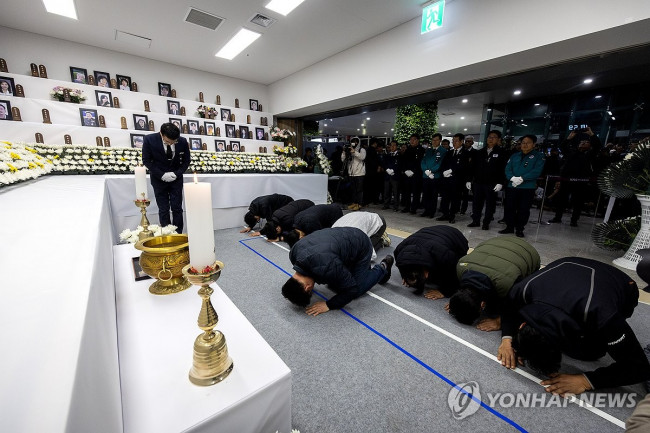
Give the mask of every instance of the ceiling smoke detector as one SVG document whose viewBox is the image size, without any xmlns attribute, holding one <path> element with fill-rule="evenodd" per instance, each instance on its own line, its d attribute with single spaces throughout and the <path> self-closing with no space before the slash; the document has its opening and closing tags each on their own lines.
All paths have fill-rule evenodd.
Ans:
<svg viewBox="0 0 650 433">
<path fill-rule="evenodd" d="M 185 18 L 185 21 L 194 24 L 213 30 L 217 30 L 216 29 L 225 19 L 194 8 L 190 8 L 189 12 Z"/>
<path fill-rule="evenodd" d="M 252 18 L 248 21 L 252 23 L 260 26 L 266 28 L 270 27 L 272 24 L 276 22 L 276 20 L 267 16 L 258 13 L 252 17 Z"/>
</svg>

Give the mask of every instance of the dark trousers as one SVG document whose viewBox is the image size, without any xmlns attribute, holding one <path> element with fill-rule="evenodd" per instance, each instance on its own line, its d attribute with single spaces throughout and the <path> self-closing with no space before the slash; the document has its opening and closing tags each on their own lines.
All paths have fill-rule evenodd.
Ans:
<svg viewBox="0 0 650 433">
<path fill-rule="evenodd" d="M 489 224 L 493 219 L 496 208 L 497 193 L 494 190 L 495 185 L 487 184 L 483 184 L 473 183 L 473 196 L 472 219 L 474 223 L 479 224 L 481 219 L 483 208 L 485 205 L 485 214 L 483 220 L 483 224 Z"/>
<path fill-rule="evenodd" d="M 394 196 L 393 203 L 393 209 L 397 210 L 399 205 L 399 183 L 396 175 L 394 175 L 384 181 L 384 190 L 383 194 L 384 206 L 385 208 L 390 207 L 391 200 L 391 196 Z"/>
<path fill-rule="evenodd" d="M 361 205 L 363 201 L 364 185 L 364 176 L 350 176 L 349 178 L 352 185 L 352 189 L 353 193 L 352 203 L 355 203 Z"/>
<path fill-rule="evenodd" d="M 374 234 L 370 236 L 370 239 L 372 244 L 375 251 L 377 251 L 383 247 L 383 241 L 382 237 L 387 227 L 387 224 L 385 219 L 381 215 L 379 216 L 383 224 L 382 225 L 378 231 Z"/>
<path fill-rule="evenodd" d="M 459 211 L 463 211 L 461 205 L 461 200 L 463 192 L 468 192 L 464 182 L 460 180 L 452 180 L 449 185 L 447 194 L 448 194 L 449 209 L 449 213 L 450 217 L 456 215 Z M 465 210 L 467 206 L 467 203 L 465 203 Z"/>
<path fill-rule="evenodd" d="M 152 182 L 152 186 L 154 190 L 156 202 L 159 209 L 159 222 L 162 227 L 172 224 L 170 217 L 170 207 L 173 220 L 173 225 L 177 226 L 177 233 L 182 233 L 184 227 L 183 218 L 182 198 L 183 186 L 183 178 L 179 177 L 174 182 Z"/>
<path fill-rule="evenodd" d="M 441 191 L 441 179 L 433 179 L 427 178 L 423 179 L 422 186 L 422 202 L 424 209 L 424 213 L 430 216 L 434 216 L 437 208 L 438 202 L 438 197 Z"/>
<path fill-rule="evenodd" d="M 460 190 L 461 199 L 460 212 L 463 214 L 465 214 L 467 210 L 470 194 L 470 190 L 467 189 L 465 185 L 466 182 L 462 182 L 462 184 Z"/>
<path fill-rule="evenodd" d="M 555 212 L 555 218 L 559 220 L 561 218 L 570 200 L 572 209 L 571 222 L 577 222 L 580 216 L 584 204 L 588 197 L 589 191 L 589 186 L 587 182 L 570 182 L 566 181 L 561 183 L 560 190 L 558 194 L 558 202 Z"/>
<path fill-rule="evenodd" d="M 409 210 L 414 213 L 416 212 L 420 205 L 420 198 L 422 190 L 422 180 L 416 172 L 411 178 L 404 176 L 401 186 L 402 202 L 404 208 Z"/>
<path fill-rule="evenodd" d="M 513 228 L 517 231 L 522 231 L 529 220 L 531 207 L 534 199 L 534 189 L 524 189 L 512 187 L 506 188 L 504 211 L 507 228 Z"/>
</svg>

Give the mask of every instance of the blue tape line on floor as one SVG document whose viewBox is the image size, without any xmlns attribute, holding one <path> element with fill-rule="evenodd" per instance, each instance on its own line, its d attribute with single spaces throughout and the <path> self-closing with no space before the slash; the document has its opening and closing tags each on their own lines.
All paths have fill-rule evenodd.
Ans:
<svg viewBox="0 0 650 433">
<path fill-rule="evenodd" d="M 526 430 L 514 421 L 497 411 L 479 399 L 478 399 L 461 387 L 437 371 L 384 335 L 366 323 L 344 309 L 339 310 L 381 338 L 417 363 L 454 388 L 465 394 L 489 412 L 511 425 L 519 431 L 526 433 Z M 251 238 L 238 241 L 239 243 L 249 249 L 285 274 L 290 276 L 292 275 L 245 243 L 256 238 Z M 313 293 L 325 300 L 329 300 L 324 295 L 313 289 Z"/>
</svg>

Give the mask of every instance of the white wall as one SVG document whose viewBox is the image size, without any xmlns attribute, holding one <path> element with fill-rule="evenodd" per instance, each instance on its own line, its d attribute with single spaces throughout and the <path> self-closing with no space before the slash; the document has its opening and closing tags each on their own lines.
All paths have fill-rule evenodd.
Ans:
<svg viewBox="0 0 650 433">
<path fill-rule="evenodd" d="M 158 95 L 158 82 L 170 83 L 177 92 L 178 98 L 198 101 L 199 92 L 203 92 L 206 103 L 215 103 L 216 95 L 220 94 L 222 105 L 235 106 L 235 98 L 239 98 L 240 107 L 248 107 L 248 99 L 257 99 L 267 112 L 269 108 L 268 86 L 228 77 L 126 54 L 12 29 L 0 26 L 0 38 L 2 45 L 0 56 L 7 61 L 9 73 L 31 75 L 30 63 L 43 64 L 47 67 L 48 78 L 70 82 L 70 66 L 85 68 L 90 75 L 96 70 L 110 73 L 112 78 L 117 74 L 129 76 L 138 84 L 139 92 Z"/>
<path fill-rule="evenodd" d="M 549 0 L 542 2 L 515 0 L 458 0 L 446 5 L 444 28 L 420 36 L 420 18 L 413 20 L 272 84 L 270 90 L 273 111 L 277 114 L 300 115 L 341 108 L 433 89 L 542 66 L 560 61 L 650 41 L 650 26 L 647 22 L 650 18 L 650 0 L 623 0 L 615 2 L 600 0 L 585 1 Z"/>
</svg>

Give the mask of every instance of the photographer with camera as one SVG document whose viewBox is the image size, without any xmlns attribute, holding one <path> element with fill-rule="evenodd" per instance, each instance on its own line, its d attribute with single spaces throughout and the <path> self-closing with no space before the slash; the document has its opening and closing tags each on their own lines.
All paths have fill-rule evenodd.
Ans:
<svg viewBox="0 0 650 433">
<path fill-rule="evenodd" d="M 350 140 L 350 143 L 345 145 L 341 158 L 343 162 L 343 168 L 342 173 L 349 176 L 353 191 L 352 202 L 348 207 L 348 209 L 355 211 L 360 209 L 363 201 L 363 188 L 364 178 L 366 173 L 365 166 L 366 151 L 360 145 L 360 140 L 357 136 Z"/>
<path fill-rule="evenodd" d="M 602 145 L 600 140 L 589 127 L 578 130 L 574 130 L 570 132 L 567 138 L 561 145 L 562 152 L 567 158 L 560 172 L 561 180 L 556 209 L 554 218 L 548 221 L 552 223 L 561 223 L 562 216 L 570 200 L 572 208 L 571 226 L 576 227 L 584 204 L 593 189 L 591 179 L 594 175 L 595 160 Z"/>
</svg>

